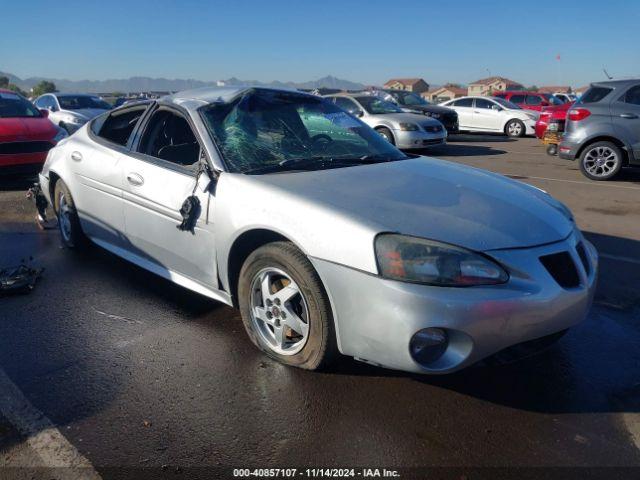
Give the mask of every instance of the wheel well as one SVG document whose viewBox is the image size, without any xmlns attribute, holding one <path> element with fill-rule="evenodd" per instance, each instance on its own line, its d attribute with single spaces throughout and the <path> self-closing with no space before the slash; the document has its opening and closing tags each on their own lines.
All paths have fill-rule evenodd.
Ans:
<svg viewBox="0 0 640 480">
<path fill-rule="evenodd" d="M 234 306 L 238 308 L 237 294 L 238 282 L 240 271 L 245 261 L 250 254 L 257 249 L 269 243 L 277 241 L 290 241 L 289 239 L 280 234 L 270 230 L 264 229 L 255 229 L 243 233 L 237 238 L 231 248 L 228 259 L 228 271 L 229 287 Z"/>
<path fill-rule="evenodd" d="M 625 143 L 614 137 L 608 136 L 600 136 L 589 140 L 589 141 L 584 143 L 576 153 L 576 158 L 579 159 L 585 149 L 589 146 L 597 142 L 606 141 L 610 142 L 619 147 L 622 153 L 623 159 L 623 165 L 629 164 L 628 163 L 629 158 Z"/>
<path fill-rule="evenodd" d="M 395 143 L 395 136 L 391 128 L 388 127 L 384 125 L 380 125 L 373 128 L 377 131 L 383 129 L 388 130 L 391 135 Z"/>
<path fill-rule="evenodd" d="M 510 123 L 514 121 L 519 121 L 524 127 L 524 122 L 520 119 L 515 117 L 507 120 L 504 125 L 503 130 L 504 133 L 507 133 L 507 128 Z M 526 130 L 526 127 L 525 128 Z"/>
<path fill-rule="evenodd" d="M 56 184 L 60 178 L 56 173 L 50 171 L 49 176 L 49 192 L 52 203 L 52 204 L 56 201 L 54 200 L 55 186 Z"/>
</svg>

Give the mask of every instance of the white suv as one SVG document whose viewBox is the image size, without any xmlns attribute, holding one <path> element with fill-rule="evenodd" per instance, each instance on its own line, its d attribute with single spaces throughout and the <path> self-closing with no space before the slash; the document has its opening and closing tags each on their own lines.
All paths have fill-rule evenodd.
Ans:
<svg viewBox="0 0 640 480">
<path fill-rule="evenodd" d="M 49 118 L 54 124 L 63 128 L 70 134 L 72 134 L 88 121 L 97 116 L 111 109 L 111 105 L 106 102 L 97 96 L 88 94 L 74 94 L 48 93 L 37 98 L 34 102 L 37 108 L 49 110 Z"/>
</svg>

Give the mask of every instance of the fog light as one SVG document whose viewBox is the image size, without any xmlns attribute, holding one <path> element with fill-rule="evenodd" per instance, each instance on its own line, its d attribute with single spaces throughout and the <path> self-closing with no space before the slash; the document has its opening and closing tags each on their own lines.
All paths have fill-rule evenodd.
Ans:
<svg viewBox="0 0 640 480">
<path fill-rule="evenodd" d="M 448 336 L 445 330 L 438 328 L 426 328 L 415 333 L 411 339 L 410 344 L 410 353 L 414 360 L 420 364 L 427 365 L 433 362 L 442 356 L 446 350 L 448 345 Z"/>
</svg>

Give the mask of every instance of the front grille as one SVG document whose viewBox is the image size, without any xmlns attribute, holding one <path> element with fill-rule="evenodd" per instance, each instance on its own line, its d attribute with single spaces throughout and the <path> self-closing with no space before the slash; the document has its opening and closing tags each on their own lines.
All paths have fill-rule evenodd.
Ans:
<svg viewBox="0 0 640 480">
<path fill-rule="evenodd" d="M 578 253 L 580 259 L 587 275 L 589 275 L 591 270 L 590 262 L 589 262 L 586 250 L 583 243 L 581 242 L 576 245 L 576 249 Z"/>
<path fill-rule="evenodd" d="M 422 145 L 433 145 L 440 144 L 444 141 L 441 139 L 434 139 L 430 140 L 424 140 L 422 141 Z"/>
<path fill-rule="evenodd" d="M 458 117 L 456 113 L 451 113 L 453 114 L 446 114 L 441 117 L 441 121 L 446 127 L 451 128 L 456 126 L 458 122 Z"/>
<path fill-rule="evenodd" d="M 22 142 L 14 142 L 0 143 L 0 154 L 24 154 L 44 152 L 48 152 L 53 146 L 52 142 L 44 141 L 26 141 Z"/>
<path fill-rule="evenodd" d="M 561 287 L 566 288 L 574 288 L 579 286 L 580 282 L 576 267 L 570 254 L 567 251 L 539 257 L 541 262 L 550 274 Z"/>
<path fill-rule="evenodd" d="M 440 125 L 424 125 L 423 128 L 426 132 L 431 133 L 437 133 L 442 131 L 443 127 Z"/>
</svg>

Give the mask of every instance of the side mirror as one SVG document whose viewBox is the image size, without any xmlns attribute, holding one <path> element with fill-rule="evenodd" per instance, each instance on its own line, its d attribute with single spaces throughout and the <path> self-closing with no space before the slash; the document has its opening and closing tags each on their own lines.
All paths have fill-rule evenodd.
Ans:
<svg viewBox="0 0 640 480">
<path fill-rule="evenodd" d="M 52 105 L 48 106 L 47 109 L 51 112 L 56 112 L 58 110 L 56 106 Z"/>
<path fill-rule="evenodd" d="M 42 115 L 44 118 L 48 118 L 49 114 L 49 110 L 45 109 L 39 109 L 39 111 Z"/>
<path fill-rule="evenodd" d="M 350 113 L 356 117 L 362 117 L 364 114 L 365 113 L 361 110 L 354 110 L 350 112 Z"/>
</svg>

